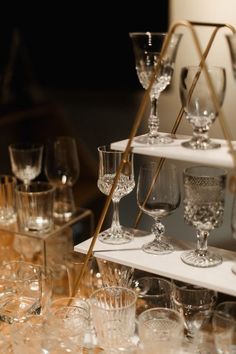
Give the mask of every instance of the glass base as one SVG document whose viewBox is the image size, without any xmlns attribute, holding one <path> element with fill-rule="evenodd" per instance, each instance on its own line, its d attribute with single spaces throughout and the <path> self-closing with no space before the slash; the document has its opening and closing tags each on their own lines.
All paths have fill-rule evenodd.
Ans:
<svg viewBox="0 0 236 354">
<path fill-rule="evenodd" d="M 54 210 L 53 214 L 54 218 L 57 222 L 64 222 L 68 221 L 74 216 L 75 212 L 75 210 L 74 206 L 69 203 L 63 202 L 55 202 L 54 205 Z"/>
<path fill-rule="evenodd" d="M 143 245 L 142 248 L 143 251 L 147 253 L 153 254 L 160 255 L 168 254 L 174 251 L 174 247 L 169 243 L 167 238 L 163 236 L 163 240 L 157 240 L 155 239 L 152 241 Z"/>
<path fill-rule="evenodd" d="M 182 254 L 181 256 L 181 260 L 185 263 L 192 266 L 204 268 L 211 267 L 218 265 L 222 263 L 222 257 L 219 255 L 212 253 L 208 251 L 203 255 L 204 254 L 200 254 L 195 250 L 190 250 L 192 251 L 187 251 Z"/>
<path fill-rule="evenodd" d="M 169 144 L 173 142 L 173 139 L 170 134 L 167 134 L 159 135 L 156 137 L 151 138 L 147 135 L 149 134 L 146 134 L 135 138 L 135 141 L 138 143 L 150 145 L 162 145 Z"/>
<path fill-rule="evenodd" d="M 209 139 L 204 140 L 196 139 L 193 138 L 192 140 L 186 141 L 181 144 L 183 147 L 195 150 L 204 150 L 220 148 L 222 146 L 218 143 L 213 142 Z"/>
<path fill-rule="evenodd" d="M 112 232 L 112 229 L 110 228 L 106 230 L 105 230 L 98 235 L 99 240 L 104 243 L 117 245 L 122 244 L 124 244 L 132 241 L 134 237 L 135 233 L 136 230 L 135 230 L 131 228 L 127 228 L 122 226 L 120 232 Z"/>
</svg>

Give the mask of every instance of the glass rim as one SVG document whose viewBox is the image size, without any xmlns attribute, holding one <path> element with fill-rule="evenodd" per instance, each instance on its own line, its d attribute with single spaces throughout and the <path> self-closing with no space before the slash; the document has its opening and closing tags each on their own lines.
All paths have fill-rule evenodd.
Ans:
<svg viewBox="0 0 236 354">
<path fill-rule="evenodd" d="M 9 149 L 11 149 L 13 151 L 31 151 L 35 151 L 43 149 L 44 146 L 43 143 L 27 143 L 21 142 L 23 143 L 13 143 L 9 145 Z"/>
<path fill-rule="evenodd" d="M 92 306 L 105 311 L 113 312 L 118 310 L 118 308 L 108 308 L 102 307 L 93 302 L 96 300 L 96 297 L 98 293 L 102 293 L 105 292 L 110 289 L 110 290 L 114 289 L 120 290 L 124 290 L 131 295 L 133 295 L 133 299 L 129 304 L 121 306 L 124 309 L 131 307 L 136 304 L 137 299 L 137 295 L 135 291 L 129 288 L 120 286 L 106 286 L 108 287 L 103 287 L 96 290 L 91 294 L 89 298 L 89 302 L 91 305 Z"/>
<path fill-rule="evenodd" d="M 19 264 L 23 265 L 23 266 L 31 269 L 30 275 L 27 271 L 27 275 L 29 276 L 22 278 L 24 279 L 18 279 L 14 278 L 14 279 L 7 277 L 9 278 L 4 277 L 4 280 L 8 281 L 12 281 L 13 280 L 19 282 L 23 282 L 33 280 L 35 280 L 35 276 L 39 276 L 40 279 L 42 272 L 41 266 L 39 265 L 28 262 L 26 262 L 22 260 L 15 260 L 4 263 L 0 267 L 0 269 L 7 269 L 10 265 Z M 12 270 L 11 273 L 12 275 Z M 1 275 L 0 278 L 1 280 Z"/>
<path fill-rule="evenodd" d="M 132 32 L 133 31 L 129 32 L 129 36 L 131 37 L 138 36 L 136 37 L 147 35 L 148 37 L 148 35 L 164 37 L 168 35 L 168 32 L 160 32 L 144 31 L 136 31 Z M 173 34 L 170 36 L 176 37 L 180 37 L 184 35 L 181 33 L 172 33 Z"/>
<path fill-rule="evenodd" d="M 169 33 L 167 32 L 160 32 L 144 31 L 136 31 L 134 32 L 129 32 L 129 36 L 141 36 L 146 35 L 148 36 L 150 34 L 155 36 L 156 35 L 161 36 L 165 36 Z"/>
<path fill-rule="evenodd" d="M 54 192 L 56 189 L 56 187 L 52 184 L 50 182 L 44 181 L 34 181 L 29 184 L 30 185 L 26 185 L 23 183 L 18 184 L 15 189 L 16 191 L 16 193 L 25 194 L 30 195 L 28 194 L 34 195 L 38 194 L 42 194 L 50 192 Z M 46 188 L 41 190 L 35 191 L 30 190 L 31 185 L 32 186 L 43 186 Z M 21 187 L 25 188 L 25 190 L 21 190 Z M 29 190 L 26 189 L 30 188 L 29 189 Z"/>
<path fill-rule="evenodd" d="M 113 154 L 111 153 L 123 154 L 124 152 L 123 150 L 119 150 L 115 149 L 114 150 L 109 146 L 111 145 L 102 145 L 97 147 L 98 152 L 104 152 L 108 154 L 110 153 Z M 134 154 L 131 152 L 130 151 L 128 155 L 130 155 L 130 156 Z"/>
<path fill-rule="evenodd" d="M 169 313 L 175 315 L 178 320 L 179 323 L 183 325 L 184 325 L 184 321 L 180 313 L 176 310 L 171 308 L 159 307 L 153 307 L 155 308 L 150 308 L 144 311 L 140 314 L 139 314 L 138 318 L 139 322 L 141 318 L 141 321 L 144 316 L 150 313 L 160 312 L 158 313 Z"/>
<path fill-rule="evenodd" d="M 226 177 L 228 172 L 227 171 L 226 169 L 220 167 L 200 165 L 201 166 L 191 166 L 184 169 L 183 173 L 184 177 L 197 178 L 206 178 L 210 179 L 222 177 Z M 200 173 L 200 171 L 201 169 L 203 171 L 207 169 L 212 172 L 216 172 L 215 173 L 210 175 L 205 172 L 206 173 Z M 194 174 L 193 172 L 191 174 L 191 171 L 195 171 L 199 171 L 199 173 Z"/>
<path fill-rule="evenodd" d="M 188 283 L 186 283 L 182 281 L 176 280 L 177 281 L 172 281 L 172 282 L 174 289 L 180 290 L 184 287 L 190 286 L 188 285 L 195 287 L 193 288 L 184 288 L 183 290 L 186 292 L 198 291 L 196 292 L 208 291 L 210 293 L 212 293 L 212 295 L 217 296 L 217 291 L 203 287 L 194 284 Z"/>
</svg>

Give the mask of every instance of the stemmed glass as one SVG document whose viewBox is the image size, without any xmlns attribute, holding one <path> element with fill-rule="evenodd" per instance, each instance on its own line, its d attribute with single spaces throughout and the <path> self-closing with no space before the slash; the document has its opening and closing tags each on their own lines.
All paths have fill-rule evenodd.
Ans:
<svg viewBox="0 0 236 354">
<path fill-rule="evenodd" d="M 163 57 L 150 92 L 151 110 L 148 121 L 148 126 L 149 130 L 148 135 L 139 139 L 140 142 L 149 144 L 168 143 L 172 141 L 171 137 L 167 135 L 160 135 L 158 131 L 159 127 L 158 101 L 161 93 L 170 84 L 174 68 L 174 65 L 178 48 L 182 34 L 172 34 L 167 50 Z M 168 33 L 146 32 L 131 32 L 129 34 L 132 41 L 137 73 L 140 82 L 144 89 L 148 89 L 150 83 L 160 56 L 161 50 L 165 39 Z"/>
<path fill-rule="evenodd" d="M 203 70 L 196 66 L 190 66 L 186 67 L 183 67 L 181 71 L 180 88 L 180 95 L 182 104 L 184 108 L 187 120 L 193 125 L 193 137 L 188 141 L 183 142 L 182 145 L 187 148 L 194 149 L 198 149 L 202 150 L 219 148 L 220 144 L 210 140 L 208 134 L 210 127 L 217 117 L 218 113 L 212 98 L 211 90 L 210 90 Z M 224 68 L 220 67 L 209 67 L 207 70 L 215 90 L 220 105 L 223 105 L 226 87 L 226 73 Z"/>
<path fill-rule="evenodd" d="M 111 244 L 121 244 L 129 242 L 133 239 L 134 235 L 134 230 L 125 227 L 120 225 L 119 216 L 119 203 L 121 198 L 128 194 L 134 189 L 135 185 L 133 165 L 133 155 L 134 154 L 130 153 L 127 159 L 127 163 L 124 169 L 121 173 L 116 187 L 113 194 L 112 199 L 114 211 L 113 212 L 112 223 L 110 228 L 100 233 L 99 236 L 100 241 Z M 118 168 L 122 160 L 123 152 L 115 150 L 111 150 L 110 147 L 102 146 L 98 147 L 99 159 L 99 173 L 98 180 L 97 184 L 100 191 L 106 195 L 109 195 Z"/>
<path fill-rule="evenodd" d="M 197 229 L 197 249 L 184 252 L 181 256 L 183 262 L 189 265 L 197 267 L 208 267 L 215 266 L 221 263 L 222 259 L 220 255 L 210 252 L 207 246 L 207 241 L 210 231 L 218 227 L 223 223 L 225 190 L 227 173 L 224 169 L 215 167 L 199 166 L 194 166 L 186 169 L 183 174 L 184 192 L 184 218 L 185 222 L 193 226 Z"/>
<path fill-rule="evenodd" d="M 71 137 L 67 136 L 60 136 L 53 141 L 49 141 L 47 145 L 46 151 L 45 164 L 45 173 L 49 181 L 56 187 L 54 209 L 54 217 L 59 221 L 67 221 L 73 216 L 76 211 L 76 207 L 72 188 L 74 184 L 78 178 L 79 174 L 79 161 L 76 143 L 75 139 Z"/>
<path fill-rule="evenodd" d="M 12 171 L 16 177 L 22 181 L 26 186 L 30 184 L 30 182 L 34 179 L 40 174 L 42 166 L 43 146 L 42 144 L 34 143 L 18 143 L 14 144 L 9 144 L 9 152 L 11 164 Z"/>
<path fill-rule="evenodd" d="M 151 230 L 154 237 L 154 240 L 141 246 L 144 252 L 155 254 L 166 254 L 173 251 L 173 246 L 165 236 L 165 228 L 160 219 L 173 213 L 180 203 L 180 190 L 177 173 L 175 165 L 167 162 L 166 161 L 157 175 L 158 168 L 158 164 L 153 161 L 148 164 L 141 166 L 138 178 L 137 189 L 137 202 L 140 209 L 146 214 L 150 216 L 154 219 L 154 224 Z"/>
</svg>

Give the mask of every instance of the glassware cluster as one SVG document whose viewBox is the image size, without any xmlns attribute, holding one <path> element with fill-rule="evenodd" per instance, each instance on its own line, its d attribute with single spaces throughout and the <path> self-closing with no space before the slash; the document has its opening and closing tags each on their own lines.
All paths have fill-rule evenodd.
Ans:
<svg viewBox="0 0 236 354">
<path fill-rule="evenodd" d="M 85 263 L 85 258 L 67 249 L 61 254 L 64 245 L 59 249 L 54 269 L 25 261 L 27 251 L 18 248 L 19 254 L 14 256 L 14 261 L 0 259 L 0 346 L 4 353 L 18 352 L 77 353 L 102 349 L 103 353 L 153 354 L 157 350 L 166 354 L 187 353 L 234 353 L 236 345 L 236 301 L 222 301 L 215 290 L 175 279 L 169 279 L 151 274 L 137 276 L 133 267 L 93 257 L 86 264 L 86 270 L 77 289 L 78 274 Z M 43 235 L 51 230 L 56 219 L 60 225 L 73 218 L 77 208 L 72 189 L 79 176 L 79 161 L 76 142 L 72 137 L 58 137 L 46 146 L 44 171 L 49 182 L 33 181 L 42 171 L 43 144 L 10 144 L 9 152 L 13 175 L 0 175 L 0 225 L 8 225 L 18 220 L 19 232 Z M 103 244 L 112 244 L 107 252 L 120 251 L 119 244 L 132 243 L 137 234 L 135 229 L 121 225 L 119 219 L 119 201 L 136 187 L 136 200 L 139 210 L 154 219 L 151 234 L 152 240 L 142 244 L 142 256 L 153 257 L 159 262 L 175 249 L 171 239 L 165 235 L 165 228 L 161 220 L 173 213 L 181 204 L 181 189 L 176 165 L 165 160 L 163 164 L 156 160 L 142 164 L 135 183 L 134 154 L 130 152 L 125 161 L 123 153 L 104 145 L 98 147 L 99 167 L 97 185 L 100 191 L 107 196 L 114 190 L 112 195 L 113 211 L 111 227 L 99 233 L 99 240 Z M 210 251 L 207 244 L 209 233 L 223 224 L 224 217 L 227 171 L 218 167 L 195 165 L 182 170 L 183 194 L 183 220 L 196 229 L 197 248 L 180 253 L 181 264 L 201 268 L 216 267 L 224 261 L 217 252 Z M 159 64 L 159 57 L 167 34 L 146 32 L 142 33 L 130 33 L 135 54 L 137 75 L 143 87 L 146 91 L 153 80 L 150 91 L 151 109 L 149 120 L 149 133 L 138 140 L 149 145 L 173 143 L 172 137 L 159 133 L 158 101 L 160 94 L 170 84 L 181 34 L 172 35 L 165 55 Z M 209 138 L 208 131 L 217 118 L 218 113 L 208 88 L 204 72 L 197 66 L 182 67 L 180 78 L 180 95 L 187 119 L 193 126 L 193 137 L 182 144 L 186 148 L 194 150 L 206 150 L 220 148 L 219 144 Z M 225 68 L 209 66 L 207 70 L 214 86 L 219 104 L 223 105 L 226 83 Z M 236 69 L 236 35 L 227 36 L 235 75 Z M 232 231 L 236 230 L 236 202 L 234 201 L 232 216 Z M 113 185 L 122 162 L 123 167 L 115 185 Z M 22 183 L 16 184 L 16 178 Z M 154 73 L 158 64 L 160 68 Z"/>
</svg>

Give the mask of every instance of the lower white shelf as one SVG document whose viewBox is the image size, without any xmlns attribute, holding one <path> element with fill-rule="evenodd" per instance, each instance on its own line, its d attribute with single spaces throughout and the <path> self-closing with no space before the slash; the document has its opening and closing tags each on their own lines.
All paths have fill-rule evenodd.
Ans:
<svg viewBox="0 0 236 354">
<path fill-rule="evenodd" d="M 154 237 L 150 235 L 142 237 L 136 237 L 129 243 L 122 245 L 111 245 L 105 244 L 97 240 L 94 247 L 93 252 L 95 257 L 100 258 L 133 267 L 137 269 L 149 272 L 155 274 L 205 287 L 219 292 L 234 296 L 236 296 L 236 277 L 231 269 L 236 262 L 236 253 L 226 250 L 210 247 L 209 249 L 213 250 L 223 257 L 223 263 L 217 266 L 208 268 L 200 268 L 189 266 L 183 263 L 180 257 L 181 253 L 185 250 L 190 249 L 195 245 L 180 241 L 175 241 L 171 242 L 175 245 L 175 251 L 166 255 L 154 255 L 146 253 L 140 249 L 144 243 L 151 241 Z M 86 254 L 89 248 L 91 242 L 91 238 L 75 246 L 75 251 Z"/>
</svg>

